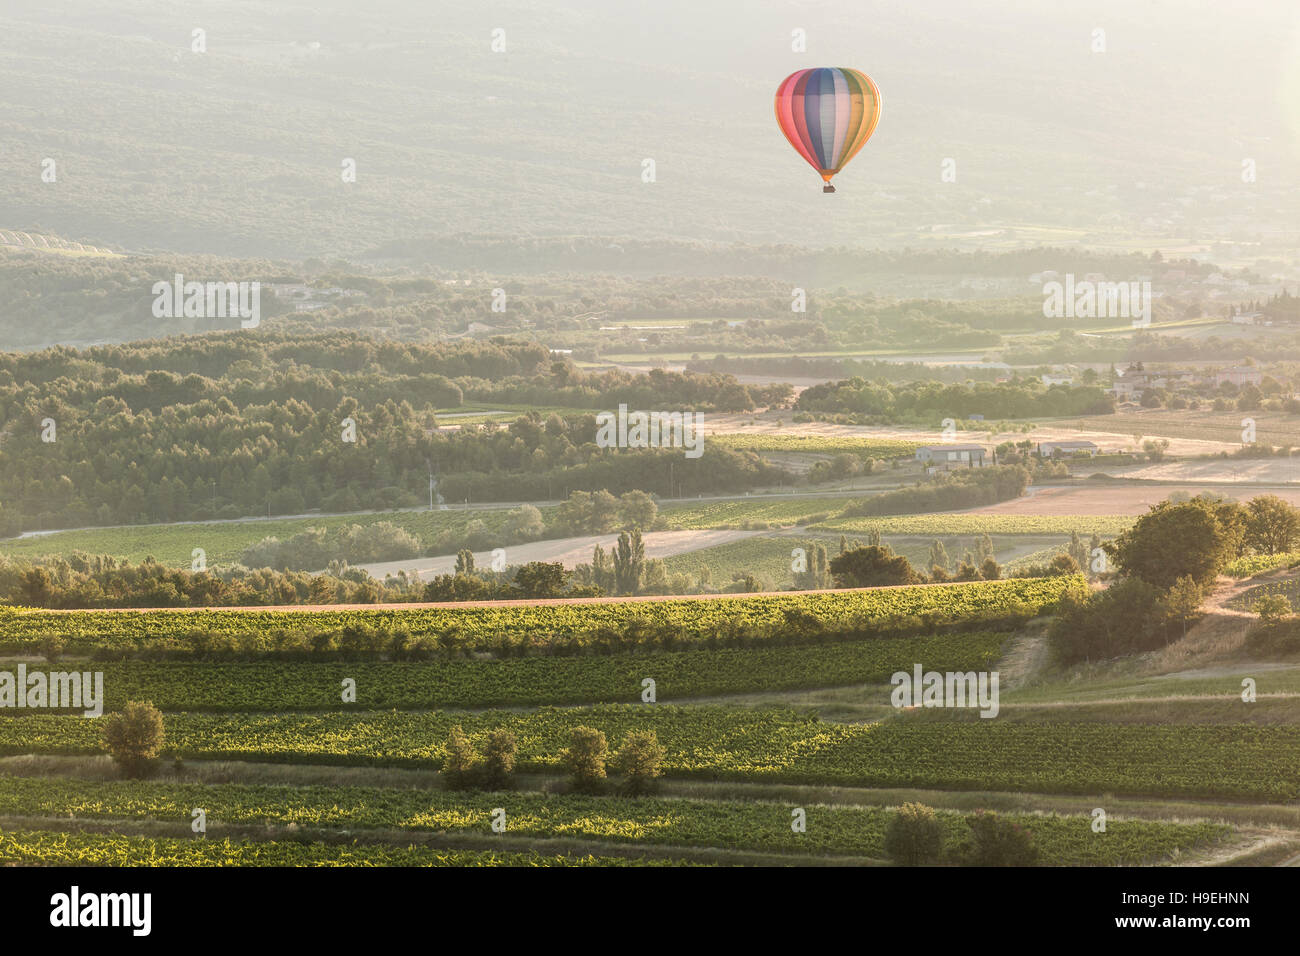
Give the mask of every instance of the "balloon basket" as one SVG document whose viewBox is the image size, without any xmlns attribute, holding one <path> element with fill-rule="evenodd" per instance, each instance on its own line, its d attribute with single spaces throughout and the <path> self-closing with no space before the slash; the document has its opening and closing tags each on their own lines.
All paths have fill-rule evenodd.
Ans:
<svg viewBox="0 0 1300 956">
<path fill-rule="evenodd" d="M 823 188 L 823 193 L 833 193 L 836 191 L 834 186 L 830 184 L 826 184 Z"/>
</svg>

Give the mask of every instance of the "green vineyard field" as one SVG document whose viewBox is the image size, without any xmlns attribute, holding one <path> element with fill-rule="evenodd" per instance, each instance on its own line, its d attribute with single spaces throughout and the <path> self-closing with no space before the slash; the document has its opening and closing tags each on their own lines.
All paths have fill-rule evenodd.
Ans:
<svg viewBox="0 0 1300 956">
<path fill-rule="evenodd" d="M 844 496 L 804 497 L 773 495 L 693 504 L 663 503 L 659 517 L 667 530 L 743 529 L 753 527 L 784 527 L 802 525 L 814 520 L 824 520 L 831 515 L 839 514 L 853 499 Z"/>
<path fill-rule="evenodd" d="M 24 865 L 110 867 L 143 866 L 176 867 L 266 866 L 270 867 L 377 866 L 424 867 L 663 866 L 691 865 L 681 861 L 611 857 L 554 855 L 525 852 L 509 853 L 376 844 L 343 844 L 293 841 L 205 840 L 32 830 L 0 831 L 0 863 Z"/>
<path fill-rule="evenodd" d="M 253 657 L 277 651 L 289 633 L 339 631 L 341 644 L 322 640 L 321 650 L 350 648 L 358 654 L 379 652 L 396 631 L 421 640 L 429 655 L 457 656 L 474 651 L 493 651 L 503 656 L 531 653 L 574 653 L 586 649 L 633 650 L 783 643 L 816 643 L 827 638 L 856 639 L 901 632 L 914 633 L 960 622 L 971 628 L 1024 620 L 1052 608 L 1064 593 L 1087 588 L 1081 576 L 736 598 L 495 606 L 318 610 L 83 611 L 68 613 L 40 610 L 0 610 L 0 651 L 11 654 L 38 652 L 44 639 L 56 637 L 69 653 L 173 652 L 200 657 L 220 652 Z M 230 640 L 213 642 L 214 636 L 229 635 Z"/>
<path fill-rule="evenodd" d="M 107 710 L 118 710 L 128 700 L 149 700 L 163 710 L 240 711 L 344 710 L 340 689 L 343 678 L 355 679 L 358 704 L 367 709 L 420 709 L 557 704 L 638 702 L 644 678 L 654 679 L 658 701 L 669 702 L 695 696 L 837 686 L 887 681 L 890 675 L 921 661 L 944 670 L 985 670 L 997 656 L 1006 635 L 990 632 L 794 647 L 734 648 L 630 655 L 412 662 L 170 662 L 136 661 L 96 663 L 93 669 L 103 672 Z"/>
<path fill-rule="evenodd" d="M 1300 552 L 1291 552 L 1282 554 L 1266 555 L 1252 555 L 1236 559 L 1228 563 L 1223 573 L 1230 577 L 1239 578 L 1246 578 L 1262 572 L 1282 568 L 1288 568 L 1300 563 Z"/>
<path fill-rule="evenodd" d="M 410 789 L 323 786 L 307 787 L 166 784 L 130 782 L 95 783 L 64 778 L 44 780 L 0 776 L 0 814 L 66 819 L 189 821 L 192 807 L 203 807 L 209 828 L 244 825 L 475 833 L 490 836 L 493 808 L 506 810 L 506 832 L 515 837 L 579 839 L 685 847 L 725 846 L 746 851 L 884 857 L 884 833 L 893 811 L 875 807 L 806 806 L 807 832 L 792 831 L 789 806 L 767 803 L 649 798 L 594 797 L 531 793 L 456 793 Z M 1113 865 L 1149 862 L 1222 837 L 1229 827 L 1111 820 L 1104 835 L 1092 833 L 1090 817 L 1021 815 L 1010 817 L 1032 831 L 1042 862 L 1058 865 Z M 961 813 L 941 812 L 949 855 L 956 858 L 968 830 Z"/>
<path fill-rule="evenodd" d="M 1286 598 L 1291 603 L 1293 608 L 1300 605 L 1300 578 L 1266 583 L 1251 588 L 1225 602 L 1225 607 L 1254 613 L 1256 603 L 1262 598 L 1268 596 L 1278 596 Z"/>
<path fill-rule="evenodd" d="M 166 718 L 169 747 L 183 757 L 305 763 L 438 767 L 449 728 L 460 723 L 471 736 L 506 726 L 518 740 L 520 769 L 556 772 L 573 726 L 584 724 L 603 730 L 615 750 L 630 731 L 653 729 L 666 749 L 665 772 L 673 776 L 776 782 L 1074 793 L 1164 794 L 1283 801 L 1300 798 L 1300 727 L 1284 725 L 1136 725 L 892 719 L 877 724 L 835 724 L 787 711 L 640 704 L 576 709 L 546 708 L 534 712 L 416 713 L 403 711 L 301 714 L 227 714 L 171 713 Z M 0 754 L 87 754 L 101 751 L 98 722 L 80 717 L 42 714 L 0 720 Z M 888 687 L 874 690 L 886 704 Z"/>
<path fill-rule="evenodd" d="M 865 437 L 786 434 L 772 434 L 726 433 L 707 436 L 707 441 L 736 450 L 760 452 L 799 452 L 826 455 L 850 454 L 865 458 L 895 458 L 913 455 L 921 443 L 902 440 Z"/>
</svg>

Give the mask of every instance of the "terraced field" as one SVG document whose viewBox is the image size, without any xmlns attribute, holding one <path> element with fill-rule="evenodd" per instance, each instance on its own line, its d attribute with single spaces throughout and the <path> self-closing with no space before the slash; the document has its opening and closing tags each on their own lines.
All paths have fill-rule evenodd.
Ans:
<svg viewBox="0 0 1300 956">
<path fill-rule="evenodd" d="M 277 611 L 7 613 L 3 633 L 21 651 L 59 627 L 73 658 L 54 668 L 102 671 L 108 712 L 143 698 L 162 709 L 166 739 L 156 779 L 126 781 L 104 757 L 102 722 L 74 714 L 0 709 L 0 862 L 114 866 L 578 866 L 720 864 L 889 863 L 885 836 L 905 800 L 935 805 L 942 836 L 935 861 L 959 866 L 973 860 L 975 810 L 990 807 L 1029 835 L 1041 866 L 1119 866 L 1215 861 L 1291 838 L 1289 805 L 1300 799 L 1300 725 L 1290 719 L 1293 673 L 1261 673 L 1259 704 L 1240 703 L 1236 677 L 1101 683 L 1091 695 L 1071 683 L 1007 690 L 997 718 L 981 719 L 976 708 L 893 708 L 890 676 L 915 669 L 977 673 L 1006 667 L 1008 652 L 1041 631 L 1040 616 L 1082 579 L 1043 579 L 752 598 L 517 606 Z M 618 759 L 600 793 L 575 793 L 567 779 L 566 751 L 580 726 L 600 730 L 613 757 L 648 730 L 664 749 L 657 793 L 631 797 Z M 455 726 L 480 750 L 497 731 L 508 730 L 517 748 L 511 789 L 455 791 L 442 771 Z M 427 659 L 399 659 L 394 644 L 357 639 L 371 632 L 434 636 Z M 304 634 L 330 633 L 353 637 L 276 656 Z M 178 631 L 177 621 L 198 621 L 211 632 L 205 645 Z M 195 839 L 188 828 L 194 808 L 204 810 L 208 835 Z M 1111 814 L 1104 834 L 1083 809 L 1097 806 Z M 836 722 L 820 715 L 832 701 L 855 722 Z M 467 641 L 445 647 L 445 635 L 464 632 Z M 1251 809 L 1284 829 L 1261 828 Z M 355 700 L 342 698 L 348 679 L 355 682 Z M 619 640 L 587 640 L 599 631 Z"/>
</svg>

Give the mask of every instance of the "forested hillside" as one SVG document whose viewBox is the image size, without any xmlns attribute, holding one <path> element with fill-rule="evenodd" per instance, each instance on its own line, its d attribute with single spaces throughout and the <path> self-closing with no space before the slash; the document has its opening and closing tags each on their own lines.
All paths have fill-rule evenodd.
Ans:
<svg viewBox="0 0 1300 956">
<path fill-rule="evenodd" d="M 731 376 L 655 371 L 645 377 L 624 372 L 584 373 L 535 344 L 496 342 L 440 346 L 377 342 L 356 333 L 258 334 L 249 332 L 175 339 L 75 351 L 67 348 L 0 356 L 0 419 L 6 423 L 0 450 L 0 503 L 6 532 L 45 527 L 297 513 L 314 508 L 336 511 L 417 505 L 428 500 L 427 479 L 435 473 L 442 493 L 452 501 L 536 500 L 610 487 L 690 494 L 721 488 L 743 489 L 777 474 L 754 455 L 707 445 L 701 458 L 685 459 L 674 449 L 598 449 L 595 411 L 619 406 L 685 411 L 746 410 L 787 398 L 788 386 L 741 386 Z M 435 411 L 456 408 L 466 399 L 568 409 L 566 416 L 534 414 L 503 428 L 492 423 L 442 429 Z"/>
</svg>

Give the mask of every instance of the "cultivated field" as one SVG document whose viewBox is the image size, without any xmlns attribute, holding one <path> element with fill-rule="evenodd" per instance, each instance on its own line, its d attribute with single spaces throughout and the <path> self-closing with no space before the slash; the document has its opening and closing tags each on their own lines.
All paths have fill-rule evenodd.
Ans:
<svg viewBox="0 0 1300 956">
<path fill-rule="evenodd" d="M 4 621 L 7 654 L 28 653 L 53 629 L 63 634 L 65 660 L 103 671 L 109 711 L 132 699 L 150 699 L 164 711 L 166 761 L 148 781 L 124 780 L 102 754 L 99 724 L 73 713 L 4 714 L 0 730 L 0 861 L 117 865 L 526 865 L 886 863 L 885 834 L 900 803 L 918 799 L 938 809 L 944 862 L 967 862 L 973 811 L 994 810 L 1031 832 L 1040 866 L 1138 865 L 1280 859 L 1300 852 L 1299 730 L 1289 716 L 1300 703 L 1300 668 L 1259 670 L 1248 662 L 1194 671 L 1065 682 L 1029 650 L 1043 641 L 1038 617 L 1075 581 L 1057 579 L 773 598 L 374 611 L 12 614 Z M 653 731 L 664 748 L 663 775 L 653 796 L 626 795 L 613 767 L 603 793 L 576 793 L 565 777 L 563 751 L 579 725 L 600 730 L 615 754 L 634 732 Z M 1008 679 L 999 720 L 983 720 L 972 710 L 898 710 L 890 705 L 889 675 L 919 663 L 934 671 L 1001 669 Z M 507 729 L 519 746 L 511 788 L 488 793 L 447 789 L 447 737 L 457 725 L 479 746 L 496 730 Z M 435 636 L 418 659 L 395 654 L 392 642 L 317 642 L 296 652 L 287 637 L 335 626 Z M 647 643 L 589 644 L 601 626 L 651 635 L 656 618 L 673 626 Z M 1260 710 L 1240 713 L 1235 670 L 1252 672 L 1260 681 Z M 206 811 L 207 839 L 193 840 L 188 827 L 195 806 Z M 195 643 L 183 636 L 197 624 L 232 641 Z M 547 649 L 531 638 L 565 633 L 577 640 Z M 763 624 L 765 638 L 733 630 L 740 620 Z M 1104 835 L 1091 826 L 1098 805 L 1109 814 Z M 449 624 L 476 638 L 447 642 Z M 344 701 L 338 689 L 354 680 L 356 701 Z M 749 547 L 761 538 L 745 538 L 718 547 Z M 512 631 L 525 643 L 498 641 Z M 798 811 L 807 828 L 790 827 Z"/>
</svg>

